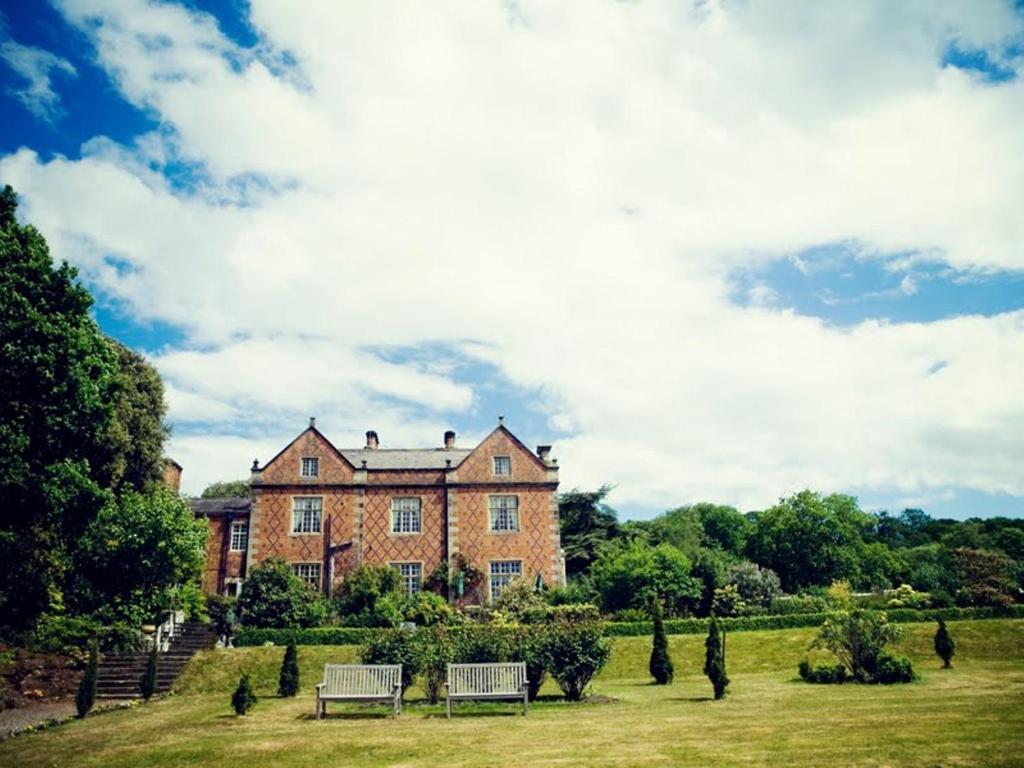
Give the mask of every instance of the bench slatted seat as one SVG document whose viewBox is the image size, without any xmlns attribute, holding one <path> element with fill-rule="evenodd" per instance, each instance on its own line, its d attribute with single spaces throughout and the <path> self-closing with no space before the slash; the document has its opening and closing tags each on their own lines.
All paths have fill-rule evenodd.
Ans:
<svg viewBox="0 0 1024 768">
<path fill-rule="evenodd" d="M 391 702 L 395 717 L 401 712 L 401 665 L 352 665 L 326 664 L 324 668 L 324 680 L 316 685 L 316 716 L 319 720 L 326 712 L 327 701 Z"/>
<path fill-rule="evenodd" d="M 447 664 L 447 717 L 451 718 L 453 702 L 460 700 L 489 699 L 522 700 L 522 714 L 527 715 L 528 701 L 528 690 L 525 662 L 508 663 Z"/>
</svg>

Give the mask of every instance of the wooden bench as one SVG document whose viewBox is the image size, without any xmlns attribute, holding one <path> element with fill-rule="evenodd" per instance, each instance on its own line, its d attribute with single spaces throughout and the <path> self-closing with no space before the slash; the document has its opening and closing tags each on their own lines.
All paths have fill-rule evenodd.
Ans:
<svg viewBox="0 0 1024 768">
<path fill-rule="evenodd" d="M 510 700 L 522 700 L 522 714 L 527 715 L 528 699 L 528 690 L 525 663 L 510 663 L 447 664 L 447 717 L 451 718 L 453 701 L 462 700 L 497 699 Z"/>
<path fill-rule="evenodd" d="M 316 685 L 316 718 L 320 719 L 325 714 L 327 701 L 391 702 L 394 716 L 400 715 L 402 690 L 401 683 L 402 665 L 350 665 L 326 664 L 324 668 L 324 681 Z"/>
</svg>

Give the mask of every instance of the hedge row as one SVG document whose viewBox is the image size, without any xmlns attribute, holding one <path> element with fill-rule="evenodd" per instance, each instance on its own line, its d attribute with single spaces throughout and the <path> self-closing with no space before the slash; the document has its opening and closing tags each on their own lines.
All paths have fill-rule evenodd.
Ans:
<svg viewBox="0 0 1024 768">
<path fill-rule="evenodd" d="M 972 608 L 949 608 L 925 610 L 900 608 L 885 610 L 888 620 L 898 623 L 908 623 L 933 621 L 940 617 L 947 621 L 958 620 L 1001 618 L 1024 618 L 1024 606 L 1016 605 L 1005 608 L 984 607 Z M 799 628 L 820 626 L 828 615 L 823 612 L 814 613 L 765 616 L 734 617 L 719 620 L 727 631 L 748 631 Z M 609 636 L 649 636 L 653 630 L 651 622 L 606 622 L 605 634 Z M 665 631 L 669 634 L 706 634 L 708 630 L 708 619 L 689 618 L 664 621 Z"/>
<path fill-rule="evenodd" d="M 241 629 L 235 641 L 236 646 L 261 646 L 269 642 L 278 645 L 286 645 L 292 638 L 300 645 L 364 645 L 379 634 L 380 630 L 369 628 L 321 627 L 305 629 Z M 958 620 L 1002 618 L 1024 618 L 1024 606 L 1018 605 L 1005 608 L 950 608 L 927 610 L 905 609 L 890 609 L 885 612 L 890 621 L 904 623 L 933 621 L 940 617 L 947 621 Z M 749 631 L 815 627 L 822 624 L 828 614 L 822 613 L 724 618 L 719 621 L 727 631 Z M 652 633 L 651 622 L 604 622 L 605 636 L 646 636 Z M 678 635 L 693 634 L 706 634 L 708 630 L 708 619 L 689 618 L 664 621 L 666 633 Z"/>
</svg>

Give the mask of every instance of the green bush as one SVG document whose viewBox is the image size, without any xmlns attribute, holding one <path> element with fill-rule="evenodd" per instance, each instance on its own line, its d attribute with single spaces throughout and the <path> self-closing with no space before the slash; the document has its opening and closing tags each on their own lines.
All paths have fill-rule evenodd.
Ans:
<svg viewBox="0 0 1024 768">
<path fill-rule="evenodd" d="M 267 644 L 284 645 L 293 640 L 298 645 L 363 645 L 382 630 L 377 629 L 338 627 L 316 627 L 303 629 L 241 628 L 235 639 L 235 645 L 239 647 L 263 646 Z"/>
<path fill-rule="evenodd" d="M 545 599 L 550 605 L 555 606 L 578 604 L 592 604 L 597 601 L 598 596 L 587 580 L 577 578 L 566 585 L 550 587 L 544 594 Z"/>
<path fill-rule="evenodd" d="M 871 674 L 870 681 L 874 683 L 885 684 L 908 683 L 913 681 L 915 677 L 911 662 L 906 656 L 895 656 L 883 652 L 876 661 L 874 670 Z"/>
<path fill-rule="evenodd" d="M 543 625 L 529 625 L 513 630 L 514 635 L 510 643 L 509 661 L 525 663 L 528 687 L 528 697 L 530 701 L 535 700 L 546 678 L 549 664 L 549 641 L 547 627 Z"/>
<path fill-rule="evenodd" d="M 829 606 L 828 601 L 825 597 L 817 595 L 781 595 L 770 600 L 767 608 L 769 615 L 810 614 L 824 612 Z"/>
<path fill-rule="evenodd" d="M 573 701 L 581 699 L 587 686 L 595 674 L 601 670 L 607 662 L 610 655 L 610 644 L 603 636 L 601 624 L 592 622 L 557 622 L 547 626 L 549 670 L 568 700 Z"/>
<path fill-rule="evenodd" d="M 841 663 L 834 665 L 822 664 L 812 668 L 808 660 L 804 660 L 800 662 L 798 670 L 801 678 L 808 683 L 823 684 L 841 684 L 849 680 L 845 666 Z"/>
<path fill-rule="evenodd" d="M 664 628 L 660 601 L 655 600 L 652 604 L 652 619 L 653 627 L 652 650 L 649 662 L 649 670 L 657 685 L 665 685 L 672 682 L 674 674 L 674 668 L 668 650 L 668 643 Z"/>
<path fill-rule="evenodd" d="M 312 627 L 323 623 L 327 617 L 327 606 L 320 595 L 292 572 L 291 568 L 284 560 L 275 558 L 264 561 L 251 569 L 243 585 L 237 604 L 243 626 L 259 628 L 285 628 Z"/>
<path fill-rule="evenodd" d="M 854 679 L 864 681 L 873 673 L 886 645 L 900 639 L 902 630 L 888 621 L 885 613 L 870 611 L 859 607 L 832 612 L 823 624 L 812 646 L 828 649 L 849 669 Z"/>
<path fill-rule="evenodd" d="M 949 633 L 944 620 L 938 617 L 938 625 L 934 640 L 934 646 L 936 653 L 943 661 L 943 667 L 947 669 L 951 667 L 951 660 L 955 652 L 955 644 Z"/>
<path fill-rule="evenodd" d="M 208 595 L 206 599 L 206 609 L 213 627 L 218 636 L 227 638 L 233 635 L 237 628 L 236 624 L 238 619 L 237 612 L 237 598 L 233 597 L 216 595 Z"/>
<path fill-rule="evenodd" d="M 92 644 L 90 648 L 89 659 L 76 695 L 76 708 L 78 717 L 83 718 L 90 712 L 95 702 L 97 685 L 98 651 L 96 645 Z"/>
<path fill-rule="evenodd" d="M 428 591 L 420 591 L 404 599 L 401 609 L 404 620 L 422 626 L 432 626 L 442 624 L 450 624 L 461 618 L 445 599 L 439 595 Z"/>
<path fill-rule="evenodd" d="M 445 625 L 436 625 L 416 632 L 414 646 L 416 658 L 416 667 L 423 676 L 423 688 L 430 704 L 438 703 L 441 689 L 447 678 L 447 665 L 453 662 L 455 655 L 455 645 Z"/>
<path fill-rule="evenodd" d="M 402 664 L 402 695 L 413 682 L 418 670 L 418 651 L 415 633 L 400 629 L 386 629 L 375 633 L 363 649 L 361 656 L 363 664 Z"/>
<path fill-rule="evenodd" d="M 66 655 L 84 660 L 83 651 L 95 642 L 98 646 L 100 651 L 107 652 L 137 651 L 143 646 L 140 632 L 126 624 L 105 625 L 90 617 L 78 617 L 54 615 L 45 615 L 38 620 L 33 630 L 25 639 L 25 646 L 36 651 Z"/>
<path fill-rule="evenodd" d="M 297 649 L 293 640 L 287 647 L 283 659 L 279 677 L 278 694 L 283 697 L 292 697 L 297 694 L 300 686 L 300 682 Z"/>
<path fill-rule="evenodd" d="M 401 577 L 395 569 L 387 566 L 361 566 L 346 576 L 334 599 L 334 607 L 344 626 L 357 627 L 396 627 L 402 620 L 402 606 Z"/>
<path fill-rule="evenodd" d="M 232 696 L 232 705 L 236 714 L 240 716 L 245 715 L 252 707 L 258 701 L 254 691 L 248 674 L 243 674 L 240 679 L 238 686 Z"/>
</svg>

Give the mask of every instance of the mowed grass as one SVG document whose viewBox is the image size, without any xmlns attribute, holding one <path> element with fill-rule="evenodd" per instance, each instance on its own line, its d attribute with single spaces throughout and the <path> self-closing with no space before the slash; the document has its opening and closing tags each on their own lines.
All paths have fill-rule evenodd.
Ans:
<svg viewBox="0 0 1024 768">
<path fill-rule="evenodd" d="M 287 701 L 273 696 L 282 648 L 262 648 L 215 651 L 198 656 L 179 682 L 179 694 L 133 710 L 102 715 L 39 734 L 23 735 L 0 744 L 0 766 L 245 766 L 446 766 L 909 765 L 1024 765 L 1024 621 L 951 622 L 950 627 L 958 646 L 953 670 L 942 670 L 930 647 L 934 624 L 908 625 L 900 650 L 913 658 L 922 680 L 906 686 L 810 686 L 796 680 L 795 669 L 816 632 L 812 630 L 731 633 L 727 639 L 731 692 L 725 701 L 710 701 L 710 685 L 702 675 L 703 637 L 680 636 L 669 638 L 678 678 L 671 687 L 650 686 L 646 669 L 650 638 L 616 638 L 611 662 L 592 687 L 600 703 L 567 704 L 553 697 L 558 690 L 549 683 L 527 718 L 515 715 L 513 704 L 459 705 L 455 719 L 446 721 L 442 707 L 423 704 L 418 688 L 410 690 L 401 718 L 385 718 L 381 708 L 355 705 L 335 708 L 327 720 L 313 721 L 313 686 L 325 661 L 355 661 L 357 649 L 350 647 L 300 648 L 303 694 Z M 230 711 L 229 696 L 242 670 L 250 672 L 262 698 L 250 715 L 237 719 Z"/>
</svg>

